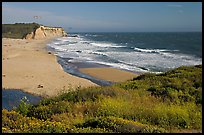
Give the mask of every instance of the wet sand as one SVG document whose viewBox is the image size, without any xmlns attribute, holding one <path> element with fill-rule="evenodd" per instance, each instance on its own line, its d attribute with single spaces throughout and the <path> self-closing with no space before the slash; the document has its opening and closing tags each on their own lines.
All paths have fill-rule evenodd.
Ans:
<svg viewBox="0 0 204 135">
<path fill-rule="evenodd" d="M 130 72 L 109 67 L 104 67 L 100 68 L 80 68 L 79 71 L 83 73 L 87 74 L 96 78 L 108 81 L 115 82 L 121 82 L 133 79 L 133 78 L 138 76 L 139 75 L 131 72 Z"/>
</svg>

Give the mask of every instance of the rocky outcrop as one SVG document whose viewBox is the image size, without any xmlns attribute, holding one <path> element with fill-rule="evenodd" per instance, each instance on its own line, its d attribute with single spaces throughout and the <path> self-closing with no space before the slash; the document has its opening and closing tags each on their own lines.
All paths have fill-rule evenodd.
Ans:
<svg viewBox="0 0 204 135">
<path fill-rule="evenodd" d="M 59 27 L 53 27 L 41 26 L 34 31 L 28 34 L 23 38 L 26 39 L 41 39 L 55 37 L 60 37 L 67 36 L 67 34 L 64 30 L 63 28 Z"/>
</svg>

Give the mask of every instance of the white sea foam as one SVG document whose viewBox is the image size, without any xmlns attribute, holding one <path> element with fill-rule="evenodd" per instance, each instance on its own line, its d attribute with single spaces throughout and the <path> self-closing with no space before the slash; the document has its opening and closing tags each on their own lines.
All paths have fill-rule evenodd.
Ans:
<svg viewBox="0 0 204 135">
<path fill-rule="evenodd" d="M 131 71 L 147 72 L 149 71 L 145 70 L 144 70 L 135 66 L 136 67 L 132 66 L 129 66 L 125 64 L 121 63 L 114 63 L 99 61 L 90 61 L 92 62 L 100 64 L 102 64 L 114 67 L 120 69 L 125 69 Z"/>
<path fill-rule="evenodd" d="M 89 52 L 92 54 L 100 55 L 107 56 L 107 54 L 103 52 L 93 51 Z"/>
<path fill-rule="evenodd" d="M 98 43 L 94 42 L 89 44 L 91 44 L 91 45 L 99 47 L 112 47 L 116 48 L 127 47 L 125 46 L 120 46 L 116 44 L 110 43 Z"/>
<path fill-rule="evenodd" d="M 85 36 L 88 36 L 97 37 L 101 35 L 91 34 L 85 34 Z"/>
<path fill-rule="evenodd" d="M 143 67 L 145 67 L 149 65 L 153 65 L 157 67 L 164 67 L 166 68 L 174 66 L 177 67 L 181 64 L 182 65 L 187 65 L 194 64 L 192 65 L 199 64 L 201 61 L 201 59 L 198 59 L 192 56 L 188 56 L 184 54 L 174 54 L 168 53 L 169 56 L 172 56 L 170 57 L 163 57 L 159 54 L 154 53 L 150 53 L 132 52 L 107 52 L 106 55 L 110 56 L 115 59 L 119 59 L 121 61 L 128 63 L 137 65 Z M 186 59 L 187 58 L 189 59 Z"/>
<path fill-rule="evenodd" d="M 141 52 L 154 53 L 155 52 L 159 53 L 160 52 L 167 52 L 178 51 L 180 50 L 174 50 L 160 49 L 143 49 L 135 47 L 134 50 Z"/>
</svg>

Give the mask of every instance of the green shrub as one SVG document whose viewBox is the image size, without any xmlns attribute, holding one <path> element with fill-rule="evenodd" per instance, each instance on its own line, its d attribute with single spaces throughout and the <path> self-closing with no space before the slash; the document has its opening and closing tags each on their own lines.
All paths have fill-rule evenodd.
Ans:
<svg viewBox="0 0 204 135">
<path fill-rule="evenodd" d="M 15 110 L 9 111 L 2 109 L 2 131 L 5 133 L 10 132 L 14 133 L 18 132 L 53 133 L 98 133 L 110 132 L 119 133 L 143 133 L 188 132 L 200 131 L 202 127 L 202 66 L 194 66 L 192 67 L 183 67 L 160 74 L 155 74 L 145 75 L 136 79 L 106 87 L 101 87 L 79 88 L 75 91 L 71 91 L 52 98 L 44 99 L 37 105 L 33 105 L 24 110 L 23 106 L 27 104 L 22 104 L 21 111 L 16 112 Z"/>
<path fill-rule="evenodd" d="M 148 127 L 147 125 L 144 129 L 143 128 L 141 132 L 144 133 L 168 133 L 168 131 L 163 128 L 159 128 L 155 126 L 148 125 Z"/>
<path fill-rule="evenodd" d="M 148 126 L 138 122 L 134 121 L 126 120 L 121 118 L 113 117 L 99 117 L 101 118 L 90 119 L 85 122 L 81 127 L 85 127 L 85 128 L 89 127 L 94 128 L 99 128 L 106 129 L 106 130 L 118 133 L 140 133 L 144 132 L 155 133 L 166 132 L 166 130 L 162 128 L 158 128 L 154 126 Z"/>
<path fill-rule="evenodd" d="M 75 91 L 71 91 L 67 93 L 63 93 L 63 94 L 59 96 L 58 100 L 65 100 L 67 101 L 76 103 L 77 102 L 84 102 L 89 100 L 91 101 L 95 101 L 99 98 L 103 96 L 105 97 L 109 96 L 107 97 L 114 97 L 118 95 L 119 94 L 121 94 L 118 92 L 121 92 L 119 88 L 115 89 L 112 87 L 102 87 L 104 88 L 98 87 L 89 87 L 91 88 L 82 89 L 78 89 Z"/>
<path fill-rule="evenodd" d="M 38 28 L 40 27 L 40 25 L 36 23 L 17 23 L 13 24 L 2 24 L 2 38 L 15 38 L 20 39 L 24 38 L 27 34 L 32 32 Z"/>
<path fill-rule="evenodd" d="M 24 115 L 28 115 L 27 114 L 29 111 L 30 106 L 31 106 L 29 102 L 29 101 L 26 96 L 24 97 L 20 100 L 20 103 L 17 109 L 17 111 Z"/>
<path fill-rule="evenodd" d="M 75 128 L 71 129 L 70 133 L 110 133 L 112 132 L 101 128 L 97 128 L 85 127 L 87 128 L 81 127 L 83 128 Z"/>
<path fill-rule="evenodd" d="M 31 108 L 28 114 L 29 117 L 34 117 L 39 119 L 43 119 L 45 120 L 49 118 L 53 115 L 58 113 L 58 114 L 66 112 L 69 112 L 71 110 L 71 106 L 69 102 L 63 101 L 59 101 L 61 102 L 55 102 L 55 103 L 44 106 L 45 105 L 34 106 Z"/>
</svg>

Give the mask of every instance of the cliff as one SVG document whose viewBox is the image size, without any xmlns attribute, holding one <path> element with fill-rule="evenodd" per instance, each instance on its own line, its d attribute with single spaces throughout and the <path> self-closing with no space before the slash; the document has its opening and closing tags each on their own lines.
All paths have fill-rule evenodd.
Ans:
<svg viewBox="0 0 204 135">
<path fill-rule="evenodd" d="M 64 30 L 63 28 L 59 27 L 52 27 L 42 26 L 41 24 L 41 26 L 32 32 L 27 34 L 28 35 L 25 35 L 24 39 L 41 39 L 45 38 L 58 37 L 67 36 L 67 34 Z"/>
</svg>

